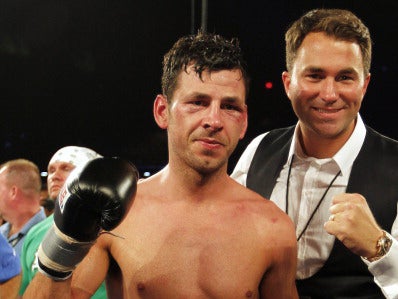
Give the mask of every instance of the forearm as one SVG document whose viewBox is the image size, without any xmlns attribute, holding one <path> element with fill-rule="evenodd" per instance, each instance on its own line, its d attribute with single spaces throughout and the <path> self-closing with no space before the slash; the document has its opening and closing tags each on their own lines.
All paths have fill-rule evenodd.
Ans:
<svg viewBox="0 0 398 299">
<path fill-rule="evenodd" d="M 30 283 L 24 294 L 22 298 L 25 299 L 35 299 L 40 298 L 44 299 L 46 298 L 50 299 L 54 298 L 61 299 L 68 299 L 72 298 L 71 291 L 71 280 L 70 278 L 66 280 L 62 281 L 55 281 L 51 279 L 39 272 L 38 272 Z"/>
<path fill-rule="evenodd" d="M 19 287 L 21 280 L 21 275 L 18 275 L 12 278 L 7 281 L 0 284 L 0 298 L 4 298 L 11 299 L 17 298 Z"/>
</svg>

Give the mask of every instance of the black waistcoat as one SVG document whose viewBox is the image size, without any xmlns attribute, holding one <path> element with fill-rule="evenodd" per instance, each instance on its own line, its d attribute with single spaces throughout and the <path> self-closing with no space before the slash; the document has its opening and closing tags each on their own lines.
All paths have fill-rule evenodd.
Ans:
<svg viewBox="0 0 398 299">
<path fill-rule="evenodd" d="M 398 142 L 382 135 L 367 126 L 367 131 L 364 143 L 353 165 L 346 193 L 360 193 L 365 197 L 372 212 L 381 227 L 390 232 L 397 213 L 398 189 Z M 385 298 L 380 290 L 373 280 L 373 276 L 359 257 L 347 249 L 341 242 L 336 239 L 334 246 L 329 257 L 322 268 L 313 276 L 303 280 L 297 280 L 296 282 L 300 297 L 316 299 L 341 299 L 355 298 L 368 299 Z M 247 187 L 269 199 L 281 170 L 286 162 L 294 130 L 294 126 L 286 128 L 274 130 L 264 137 L 254 155 L 247 177 Z"/>
</svg>

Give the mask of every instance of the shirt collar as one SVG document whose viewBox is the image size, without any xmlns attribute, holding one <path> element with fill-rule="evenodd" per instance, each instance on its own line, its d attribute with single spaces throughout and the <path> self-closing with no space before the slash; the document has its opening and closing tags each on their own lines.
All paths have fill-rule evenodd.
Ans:
<svg viewBox="0 0 398 299">
<path fill-rule="evenodd" d="M 4 235 L 8 240 L 12 240 L 14 238 L 18 237 L 19 234 L 24 235 L 29 231 L 32 226 L 33 226 L 37 223 L 46 218 L 46 215 L 43 207 L 40 207 L 40 210 L 26 223 L 23 226 L 18 233 L 13 234 L 12 236 L 8 237 L 11 227 L 10 223 L 8 222 L 7 222 L 0 226 L 0 233 Z"/>
<path fill-rule="evenodd" d="M 22 228 L 19 233 L 26 235 L 27 233 L 30 229 L 32 227 L 36 224 L 42 220 L 46 218 L 45 212 L 43 207 L 40 207 L 40 210 L 25 224 Z"/>
<path fill-rule="evenodd" d="M 341 171 L 343 176 L 349 173 L 353 163 L 359 152 L 363 144 L 366 134 L 366 129 L 363 121 L 359 113 L 358 113 L 354 130 L 350 137 L 344 145 L 332 158 L 336 162 L 339 167 Z M 290 165 L 293 154 L 302 154 L 301 144 L 298 141 L 298 122 L 296 126 L 289 152 L 288 161 Z"/>
<path fill-rule="evenodd" d="M 342 148 L 337 152 L 333 158 L 339 166 L 341 170 L 343 175 L 346 175 L 350 171 L 354 161 L 358 155 L 364 142 L 366 134 L 366 129 L 362 119 L 360 115 L 358 114 L 356 125 L 352 134 Z"/>
</svg>

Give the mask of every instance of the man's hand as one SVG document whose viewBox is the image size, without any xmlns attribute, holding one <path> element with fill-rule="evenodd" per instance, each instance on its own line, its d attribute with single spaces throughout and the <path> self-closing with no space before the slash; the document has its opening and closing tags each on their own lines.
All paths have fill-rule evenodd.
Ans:
<svg viewBox="0 0 398 299">
<path fill-rule="evenodd" d="M 331 216 L 324 226 L 327 232 L 335 236 L 349 249 L 354 253 L 360 256 L 369 258 L 375 256 L 377 252 L 377 241 L 383 234 L 382 230 L 376 221 L 365 199 L 362 195 L 354 193 L 353 194 L 346 193 L 334 196 L 330 210 Z"/>
</svg>

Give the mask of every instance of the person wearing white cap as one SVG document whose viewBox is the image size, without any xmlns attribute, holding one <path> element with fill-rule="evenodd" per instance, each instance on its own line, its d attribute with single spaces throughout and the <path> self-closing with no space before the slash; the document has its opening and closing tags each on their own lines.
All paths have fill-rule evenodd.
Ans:
<svg viewBox="0 0 398 299">
<path fill-rule="evenodd" d="M 78 166 L 83 166 L 89 161 L 93 159 L 102 156 L 97 153 L 91 149 L 85 147 L 73 146 L 65 146 L 57 151 L 52 157 L 49 162 L 48 166 L 47 187 L 46 185 L 48 197 L 42 200 L 41 204 L 46 208 L 46 213 L 48 214 L 52 213 L 54 202 L 58 194 L 66 179 L 74 168 Z"/>
<path fill-rule="evenodd" d="M 102 156 L 90 148 L 75 146 L 66 146 L 58 150 L 52 157 L 49 162 L 48 167 L 47 186 L 49 198 L 55 200 L 69 175 L 76 167 L 82 167 L 88 162 Z M 22 281 L 19 293 L 22 296 L 30 282 L 38 270 L 37 260 L 36 256 L 38 248 L 46 233 L 50 228 L 54 221 L 53 214 L 45 220 L 33 227 L 26 236 L 25 242 L 21 254 L 22 276 Z M 92 298 L 99 299 L 107 298 L 105 286 L 104 282 L 92 297 Z"/>
<path fill-rule="evenodd" d="M 103 157 L 91 149 L 85 147 L 71 146 L 67 146 L 58 150 L 52 157 L 49 162 L 48 167 L 48 172 L 47 183 L 48 193 L 50 198 L 55 200 L 66 179 L 74 168 L 84 166 L 88 162 L 93 159 Z"/>
</svg>

